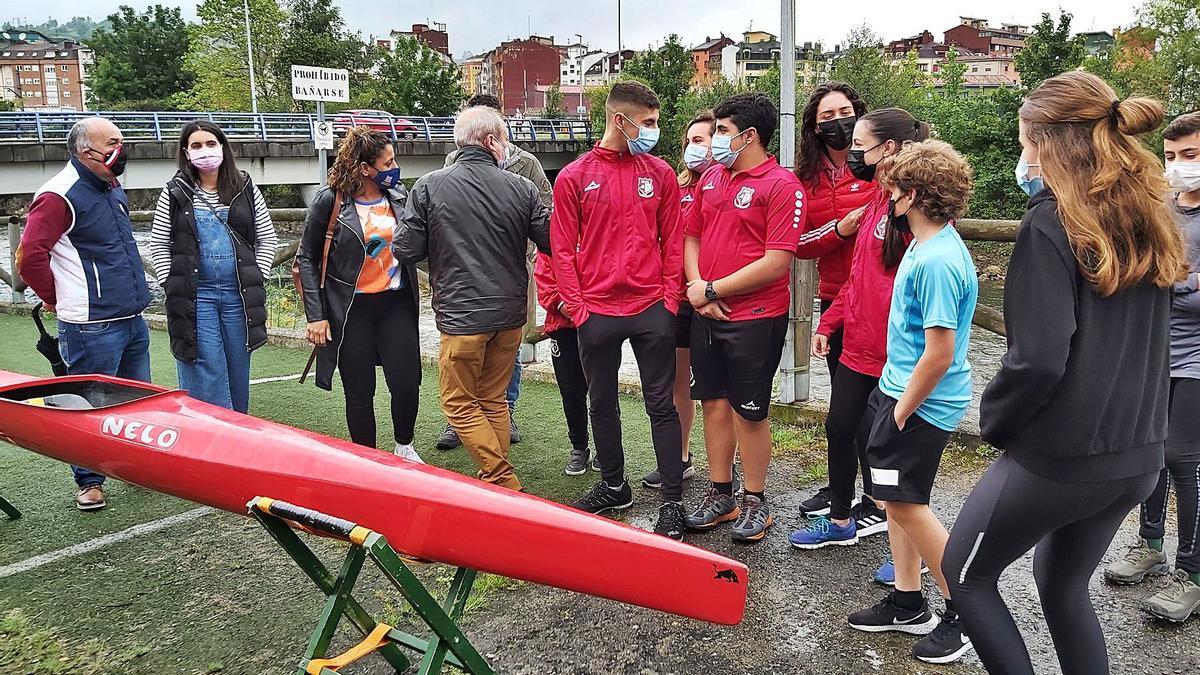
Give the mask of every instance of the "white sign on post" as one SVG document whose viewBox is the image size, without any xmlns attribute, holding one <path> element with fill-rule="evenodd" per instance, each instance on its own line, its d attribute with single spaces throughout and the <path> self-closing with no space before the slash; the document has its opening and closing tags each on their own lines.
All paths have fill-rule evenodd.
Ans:
<svg viewBox="0 0 1200 675">
<path fill-rule="evenodd" d="M 588 110 L 586 106 L 579 105 L 576 112 L 580 116 L 585 116 L 588 114 Z"/>
<path fill-rule="evenodd" d="M 320 150 L 332 150 L 334 147 L 334 133 L 332 123 L 327 120 L 323 120 L 316 123 L 314 127 L 314 148 Z"/>
<path fill-rule="evenodd" d="M 333 69 L 300 65 L 291 65 L 292 81 L 292 95 L 295 100 L 344 102 L 349 102 L 349 72 L 344 69 Z"/>
</svg>

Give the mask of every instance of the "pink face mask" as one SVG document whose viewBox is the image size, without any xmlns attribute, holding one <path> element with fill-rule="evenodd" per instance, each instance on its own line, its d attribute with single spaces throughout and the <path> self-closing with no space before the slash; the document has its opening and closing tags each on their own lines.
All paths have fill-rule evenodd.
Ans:
<svg viewBox="0 0 1200 675">
<path fill-rule="evenodd" d="M 219 147 L 215 148 L 204 148 L 188 151 L 189 160 L 198 170 L 206 172 L 214 171 L 219 168 L 223 161 L 223 148 Z"/>
</svg>

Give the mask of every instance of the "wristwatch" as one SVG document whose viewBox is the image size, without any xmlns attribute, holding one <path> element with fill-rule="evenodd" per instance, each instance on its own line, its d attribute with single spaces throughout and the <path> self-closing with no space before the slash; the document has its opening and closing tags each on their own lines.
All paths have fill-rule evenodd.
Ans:
<svg viewBox="0 0 1200 675">
<path fill-rule="evenodd" d="M 705 297 L 707 301 L 712 302 L 718 300 L 718 295 L 715 290 L 713 282 L 709 281 L 706 285 L 705 290 Z"/>
</svg>

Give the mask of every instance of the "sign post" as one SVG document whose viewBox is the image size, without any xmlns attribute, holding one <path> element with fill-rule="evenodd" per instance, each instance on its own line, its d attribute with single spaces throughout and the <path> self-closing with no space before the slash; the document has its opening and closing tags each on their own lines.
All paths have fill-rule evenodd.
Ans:
<svg viewBox="0 0 1200 675">
<path fill-rule="evenodd" d="M 293 100 L 315 101 L 317 105 L 317 118 L 313 133 L 314 146 L 318 154 L 318 182 L 322 185 L 326 184 L 327 172 L 327 152 L 334 147 L 334 136 L 332 126 L 325 118 L 324 103 L 328 101 L 349 103 L 349 72 L 344 69 L 333 69 L 300 65 L 291 65 Z"/>
</svg>

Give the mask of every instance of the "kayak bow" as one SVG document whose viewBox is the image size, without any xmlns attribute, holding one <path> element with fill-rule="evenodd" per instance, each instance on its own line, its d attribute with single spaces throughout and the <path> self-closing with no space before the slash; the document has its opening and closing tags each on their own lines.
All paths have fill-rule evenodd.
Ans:
<svg viewBox="0 0 1200 675">
<path fill-rule="evenodd" d="M 747 590 L 747 567 L 737 561 L 610 520 L 435 467 L 414 463 L 383 452 L 217 407 L 155 385 L 92 374 L 41 379 L 0 371 L 0 438 L 43 455 L 186 500 L 245 515 L 248 500 L 263 494 L 349 520 L 383 534 L 395 549 L 415 557 L 588 594 L 720 624 L 737 624 L 743 616 Z"/>
</svg>

